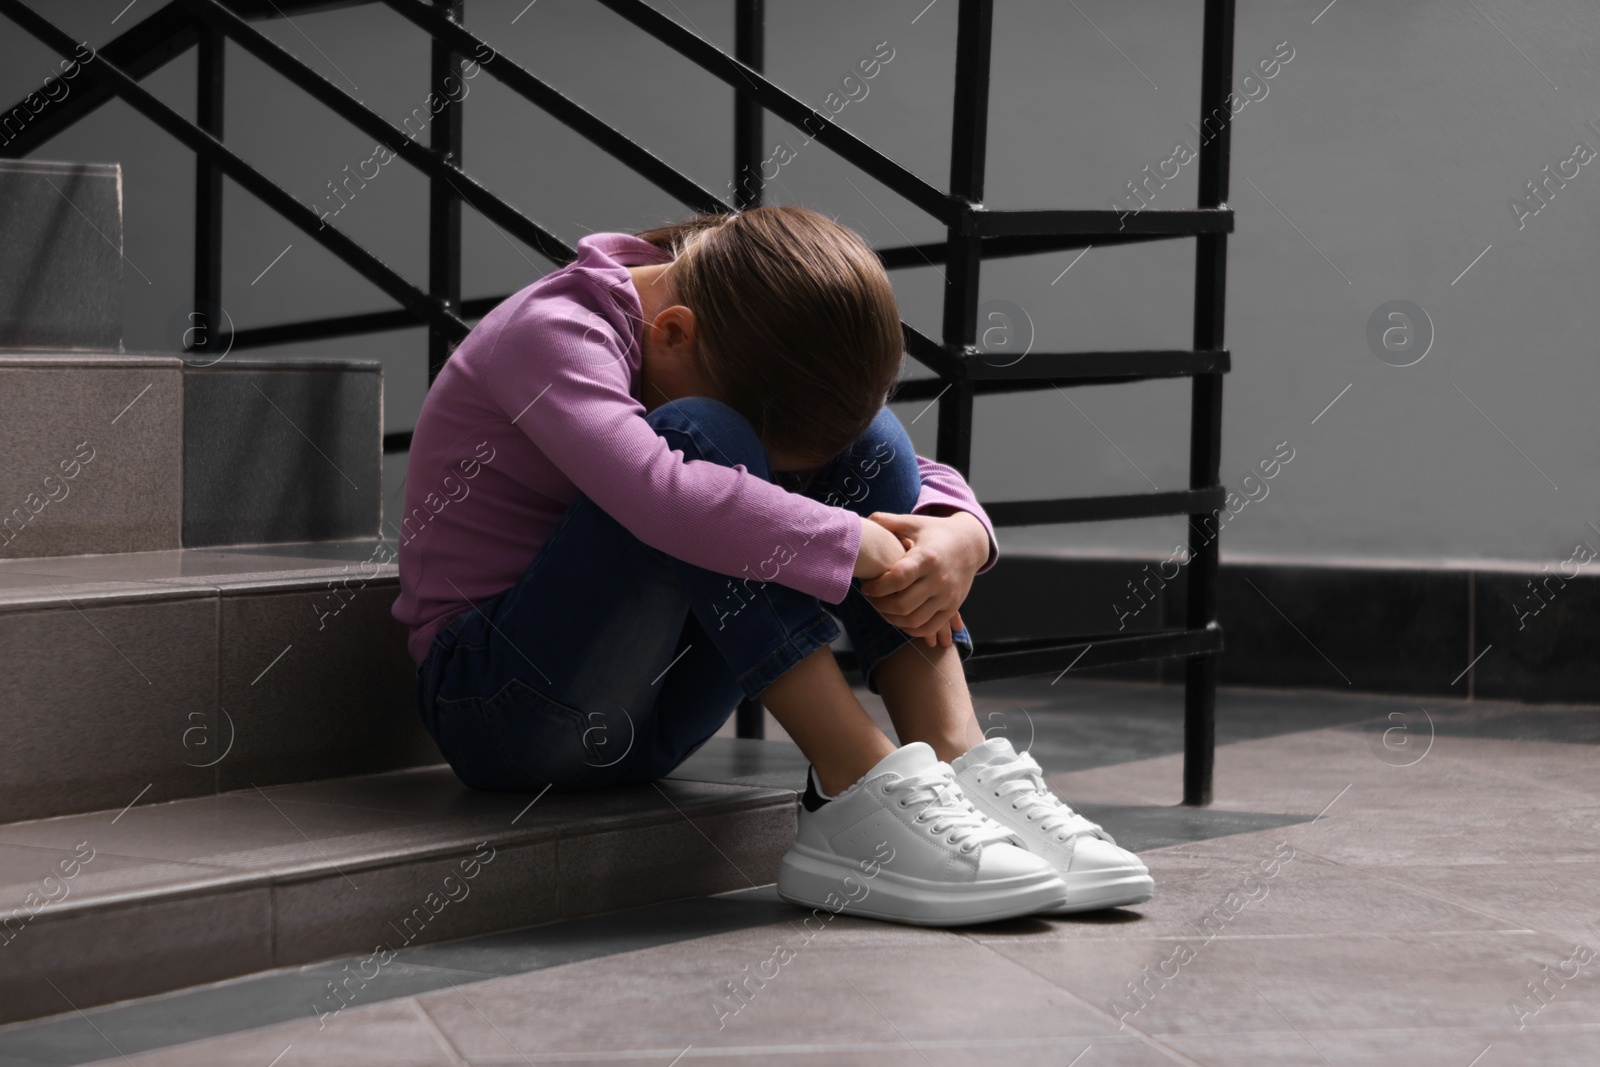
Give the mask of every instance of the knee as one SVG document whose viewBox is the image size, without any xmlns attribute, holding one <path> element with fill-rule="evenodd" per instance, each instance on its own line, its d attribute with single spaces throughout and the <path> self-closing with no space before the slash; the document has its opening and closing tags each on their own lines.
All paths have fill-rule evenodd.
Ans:
<svg viewBox="0 0 1600 1067">
<path fill-rule="evenodd" d="M 764 447 L 750 422 L 734 408 L 712 397 L 689 396 L 671 400 L 648 412 L 644 419 L 688 459 L 703 459 L 730 467 L 742 465 L 752 474 L 765 479 L 770 477 L 770 462 Z"/>
<path fill-rule="evenodd" d="M 910 513 L 921 493 L 920 471 L 914 447 L 905 429 L 895 414 L 886 406 L 881 409 L 868 430 L 850 450 L 852 469 L 845 476 L 860 479 L 870 489 L 870 510 L 901 514 Z"/>
</svg>

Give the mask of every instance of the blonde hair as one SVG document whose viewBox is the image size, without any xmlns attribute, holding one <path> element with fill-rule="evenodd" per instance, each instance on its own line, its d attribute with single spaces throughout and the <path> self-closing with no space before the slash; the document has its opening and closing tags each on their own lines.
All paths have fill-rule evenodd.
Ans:
<svg viewBox="0 0 1600 1067">
<path fill-rule="evenodd" d="M 820 467 L 860 437 L 883 407 L 903 360 L 903 337 L 892 284 L 876 255 L 854 231 L 815 211 L 800 207 L 762 206 L 731 214 L 701 215 L 636 235 L 674 254 L 671 283 L 677 301 L 694 311 L 699 333 L 699 369 L 723 400 L 749 420 L 766 448 Z"/>
</svg>

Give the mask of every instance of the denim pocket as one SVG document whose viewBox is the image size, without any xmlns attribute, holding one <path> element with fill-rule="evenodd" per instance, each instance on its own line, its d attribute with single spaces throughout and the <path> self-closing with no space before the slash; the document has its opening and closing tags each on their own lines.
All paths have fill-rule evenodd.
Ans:
<svg viewBox="0 0 1600 1067">
<path fill-rule="evenodd" d="M 431 717 L 425 719 L 442 754 L 462 783 L 474 789 L 515 791 L 542 787 L 544 783 L 532 784 L 506 756 L 503 744 L 485 709 L 483 698 L 469 697 L 458 699 L 435 699 Z"/>
<path fill-rule="evenodd" d="M 591 785 L 606 764 L 600 754 L 606 747 L 606 729 L 579 710 L 556 701 L 521 679 L 513 677 L 497 693 L 483 701 L 483 715 L 502 761 L 542 789 L 545 784 L 567 787 Z"/>
</svg>

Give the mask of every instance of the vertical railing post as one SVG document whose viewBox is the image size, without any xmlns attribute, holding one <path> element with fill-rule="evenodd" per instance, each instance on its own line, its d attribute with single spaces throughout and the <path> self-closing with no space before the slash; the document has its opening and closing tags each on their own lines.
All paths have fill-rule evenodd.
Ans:
<svg viewBox="0 0 1600 1067">
<path fill-rule="evenodd" d="M 226 352 L 226 342 L 215 333 L 223 328 L 227 318 L 221 315 L 222 280 L 223 172 L 203 155 L 196 152 L 193 297 L 193 312 L 183 338 L 183 347 L 199 347 Z M 196 125 L 220 141 L 224 137 L 225 38 L 221 30 L 205 22 L 198 28 L 197 67 Z"/>
<path fill-rule="evenodd" d="M 764 179 L 761 173 L 764 110 L 749 91 L 741 88 L 735 94 L 733 204 L 740 210 L 758 206 L 762 201 Z M 735 58 L 753 70 L 760 72 L 764 65 L 764 0 L 735 0 Z"/>
<path fill-rule="evenodd" d="M 1228 102 L 1232 83 L 1235 0 L 1206 0 L 1204 9 L 1203 52 L 1200 93 L 1202 131 L 1213 114 L 1224 116 L 1214 136 L 1200 145 L 1198 208 L 1225 206 L 1229 192 L 1231 112 Z M 1197 806 L 1211 803 L 1213 789 L 1217 655 L 1190 656 L 1185 663 L 1185 731 L 1184 804 Z M 1226 234 L 1205 234 L 1197 237 L 1193 333 L 1193 345 L 1198 351 L 1224 348 L 1227 250 Z M 1196 375 L 1192 385 L 1190 462 L 1190 487 L 1199 489 L 1219 485 L 1222 419 L 1222 374 Z M 1190 560 L 1186 595 L 1186 628 L 1192 630 L 1217 627 L 1217 590 L 1220 555 L 1214 515 L 1189 515 Z"/>
<path fill-rule="evenodd" d="M 757 206 L 762 202 L 763 180 L 761 173 L 764 110 L 748 90 L 737 89 L 735 95 L 733 205 L 740 210 Z M 764 0 L 735 0 L 735 58 L 753 70 L 761 71 L 764 64 Z M 735 731 L 738 738 L 759 739 L 765 738 L 765 710 L 758 698 L 741 699 L 735 713 Z"/>
<path fill-rule="evenodd" d="M 975 345 L 982 247 L 972 219 L 973 207 L 982 203 L 985 175 L 993 0 L 962 0 L 959 5 L 950 176 L 950 194 L 956 213 L 947 226 L 948 253 L 945 271 L 942 338 L 948 349 L 965 359 Z M 963 375 L 949 383 L 939 402 L 936 459 L 970 476 L 974 404 L 973 383 Z"/>
<path fill-rule="evenodd" d="M 432 176 L 429 185 L 429 295 L 446 309 L 459 312 L 461 301 L 461 202 L 444 176 Z M 459 167 L 462 161 L 463 140 L 461 74 L 458 64 L 460 56 L 436 38 L 431 43 L 429 88 L 444 100 L 430 127 L 430 146 Z M 430 324 L 428 338 L 428 375 L 430 386 L 453 349 L 454 341 L 438 324 Z M 452 21 L 462 22 L 464 0 L 433 0 L 435 8 Z"/>
</svg>

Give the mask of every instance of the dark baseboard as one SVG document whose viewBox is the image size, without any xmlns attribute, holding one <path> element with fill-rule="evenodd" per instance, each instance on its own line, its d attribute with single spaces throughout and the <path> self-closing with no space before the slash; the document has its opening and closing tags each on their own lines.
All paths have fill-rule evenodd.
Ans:
<svg viewBox="0 0 1600 1067">
<path fill-rule="evenodd" d="M 1223 685 L 1311 688 L 1547 703 L 1600 704 L 1600 577 L 1582 570 L 1564 580 L 1556 568 L 1463 566 L 1456 567 L 1225 560 L 1220 569 L 1218 612 L 1227 645 L 1218 665 Z M 1148 558 L 1064 557 L 1018 554 L 1003 556 L 994 569 L 977 580 L 962 613 L 980 649 L 985 639 L 1074 635 L 1177 627 L 1183 625 L 1187 572 Z M 1184 672 L 1180 661 L 1157 661 L 1096 669 L 1090 676 L 1179 683 Z"/>
</svg>

